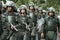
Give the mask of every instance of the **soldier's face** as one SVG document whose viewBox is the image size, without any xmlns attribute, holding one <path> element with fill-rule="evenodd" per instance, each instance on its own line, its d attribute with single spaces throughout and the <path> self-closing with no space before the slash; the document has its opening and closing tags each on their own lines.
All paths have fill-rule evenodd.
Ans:
<svg viewBox="0 0 60 40">
<path fill-rule="evenodd" d="M 21 15 L 24 16 L 26 15 L 26 11 L 25 10 L 21 10 Z"/>
<path fill-rule="evenodd" d="M 39 13 L 42 13 L 42 10 L 39 10 Z"/>
<path fill-rule="evenodd" d="M 53 16 L 54 14 L 53 13 L 49 13 L 49 16 Z"/>
<path fill-rule="evenodd" d="M 10 6 L 8 6 L 7 10 L 10 11 L 12 10 L 12 7 Z"/>
<path fill-rule="evenodd" d="M 44 15 L 47 13 L 43 12 L 43 16 Z"/>
<path fill-rule="evenodd" d="M 6 8 L 2 7 L 1 11 L 5 11 L 5 9 Z"/>
<path fill-rule="evenodd" d="M 32 6 L 30 6 L 30 10 L 33 10 L 35 8 Z"/>
</svg>

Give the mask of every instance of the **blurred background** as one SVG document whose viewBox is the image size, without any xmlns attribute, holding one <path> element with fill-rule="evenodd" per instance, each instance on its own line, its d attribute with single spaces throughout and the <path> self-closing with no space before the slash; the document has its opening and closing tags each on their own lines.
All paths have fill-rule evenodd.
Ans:
<svg viewBox="0 0 60 40">
<path fill-rule="evenodd" d="M 16 1 L 16 4 L 18 8 L 21 5 L 21 3 L 25 3 L 28 6 L 28 4 L 29 2 L 34 2 L 38 6 L 42 7 L 42 8 L 47 10 L 48 8 L 51 7 L 51 6 L 54 7 L 56 9 L 56 13 L 59 13 L 60 14 L 60 0 L 17 0 L 17 1 L 15 0 Z M 46 8 L 47 8 L 47 9 Z"/>
<path fill-rule="evenodd" d="M 56 13 L 59 13 L 60 15 L 60 0 L 10 0 L 13 1 L 16 3 L 17 7 L 18 7 L 23 3 L 28 6 L 29 1 L 30 2 L 34 2 L 37 6 L 41 7 L 46 10 L 50 7 L 52 6 L 53 7 L 56 9 Z M 1 1 L 3 0 L 0 0 Z"/>
</svg>

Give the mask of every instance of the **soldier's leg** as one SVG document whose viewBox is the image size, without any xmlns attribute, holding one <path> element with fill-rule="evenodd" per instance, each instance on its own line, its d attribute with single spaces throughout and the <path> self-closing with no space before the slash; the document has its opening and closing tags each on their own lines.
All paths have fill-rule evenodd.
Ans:
<svg viewBox="0 0 60 40">
<path fill-rule="evenodd" d="M 35 40 L 35 36 L 31 36 L 31 40 Z"/>
<path fill-rule="evenodd" d="M 38 40 L 38 33 L 36 33 L 36 40 Z"/>
<path fill-rule="evenodd" d="M 57 33 L 55 33 L 53 39 L 53 40 L 57 40 Z"/>
<path fill-rule="evenodd" d="M 48 31 L 46 37 L 47 40 L 53 40 L 53 39 L 55 35 L 54 31 Z"/>
<path fill-rule="evenodd" d="M 17 33 L 13 33 L 13 34 L 10 38 L 10 40 L 17 40 Z"/>
<path fill-rule="evenodd" d="M 0 36 L 0 40 L 1 40 L 1 34 Z"/>
<path fill-rule="evenodd" d="M 25 33 L 23 40 L 27 40 L 27 33 Z"/>
<path fill-rule="evenodd" d="M 17 35 L 17 40 L 23 40 L 23 33 L 22 33 L 19 31 Z"/>
<path fill-rule="evenodd" d="M 35 26 L 32 30 L 31 35 L 31 40 L 35 40 L 36 38 L 36 33 Z"/>
<path fill-rule="evenodd" d="M 11 36 L 9 40 L 17 40 L 17 37 L 15 36 Z"/>
<path fill-rule="evenodd" d="M 46 34 L 45 40 L 49 40 L 48 36 Z"/>
<path fill-rule="evenodd" d="M 0 34 L 0 40 L 3 40 L 1 38 L 2 34 Z"/>
<path fill-rule="evenodd" d="M 13 40 L 13 39 L 12 35 L 9 40 Z"/>
<path fill-rule="evenodd" d="M 36 40 L 40 40 L 40 34 L 38 33 L 36 33 Z"/>
<path fill-rule="evenodd" d="M 1 39 L 3 40 L 7 40 L 8 32 L 6 31 L 5 30 L 1 36 Z"/>
<path fill-rule="evenodd" d="M 20 34 L 17 38 L 17 40 L 23 40 L 23 36 L 21 35 Z"/>
<path fill-rule="evenodd" d="M 25 33 L 23 40 L 31 40 L 30 33 Z"/>
</svg>

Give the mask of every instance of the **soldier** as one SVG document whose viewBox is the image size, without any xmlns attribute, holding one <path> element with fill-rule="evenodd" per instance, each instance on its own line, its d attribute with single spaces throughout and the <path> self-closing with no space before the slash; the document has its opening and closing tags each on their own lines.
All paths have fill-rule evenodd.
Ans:
<svg viewBox="0 0 60 40">
<path fill-rule="evenodd" d="M 57 40 L 60 40 L 60 27 L 58 28 L 57 29 Z M 57 15 L 57 16 L 59 19 L 59 24 L 60 22 L 60 14 Z M 59 30 L 58 31 L 58 29 L 59 29 Z"/>
<path fill-rule="evenodd" d="M 2 23 L 3 32 L 1 36 L 1 40 L 7 40 L 8 33 L 8 29 L 7 26 L 8 28 L 7 24 L 6 15 L 5 14 L 6 10 L 6 6 L 4 6 L 6 5 L 2 6 L 1 12 L 2 11 L 1 17 Z"/>
<path fill-rule="evenodd" d="M 43 11 L 41 7 L 39 7 L 38 11 L 39 13 L 37 15 L 37 20 L 43 17 Z"/>
<path fill-rule="evenodd" d="M 2 22 L 0 18 L 0 40 L 1 40 L 1 36 L 3 32 L 3 29 L 2 29 Z M 0 14 L 1 15 L 1 14 Z M 0 17 L 1 17 L 1 16 Z"/>
<path fill-rule="evenodd" d="M 36 30 L 35 31 L 36 27 L 37 15 L 36 15 L 34 3 L 30 2 L 32 3 L 29 3 L 29 12 L 28 13 L 30 14 L 28 14 L 30 17 L 30 23 L 31 35 L 31 40 L 35 40 L 36 34 L 35 36 Z"/>
<path fill-rule="evenodd" d="M 3 31 L 2 29 L 2 25 L 1 14 L 2 14 L 1 9 L 2 7 L 1 0 L 0 1 L 0 40 L 1 40 L 1 35 Z"/>
<path fill-rule="evenodd" d="M 57 38 L 57 26 L 59 29 L 59 19 L 55 16 L 55 12 L 52 10 L 51 9 L 48 13 L 48 17 L 45 18 L 45 21 L 43 25 L 45 26 L 41 28 L 43 28 L 43 29 L 41 33 L 42 38 L 43 36 L 45 34 L 46 40 L 56 40 Z M 44 33 L 43 35 L 43 30 L 44 32 Z"/>
<path fill-rule="evenodd" d="M 6 5 L 2 5 L 2 9 L 1 10 L 2 14 L 5 14 L 6 10 Z"/>
<path fill-rule="evenodd" d="M 7 39 L 12 40 L 16 40 L 16 35 L 18 34 L 14 33 L 17 31 L 15 27 L 13 26 L 17 25 L 18 21 L 17 23 L 17 18 L 18 12 L 17 14 L 14 10 L 14 3 L 10 1 L 11 2 L 7 2 L 6 4 L 7 8 L 6 17 L 7 21 L 8 31 L 9 35 L 8 35 Z"/>
<path fill-rule="evenodd" d="M 13 1 L 7 1 L 6 4 L 8 3 L 12 3 L 14 12 L 17 12 L 17 7 Z"/>
<path fill-rule="evenodd" d="M 18 24 L 21 24 L 16 28 L 20 31 L 18 31 L 17 40 L 30 40 L 30 33 L 27 27 L 28 27 L 29 24 L 28 19 L 27 13 L 27 9 L 23 6 L 24 7 L 20 7 L 20 11 L 18 20 Z"/>
<path fill-rule="evenodd" d="M 2 27 L 2 21 L 0 19 L 0 27 L 1 25 L 0 30 L 0 40 L 1 40 L 1 36 L 3 32 Z"/>
<path fill-rule="evenodd" d="M 46 12 L 47 14 L 46 10 L 43 10 L 43 18 L 47 17 L 46 16 Z"/>
<path fill-rule="evenodd" d="M 45 38 L 41 36 L 41 33 L 44 21 L 44 18 L 40 18 L 42 19 L 37 20 L 37 36 L 38 34 L 37 38 L 38 36 L 38 40 L 43 39 Z M 37 39 L 36 38 L 36 40 L 37 40 Z"/>
<path fill-rule="evenodd" d="M 40 7 L 39 12 L 37 15 L 37 26 L 38 32 L 37 30 L 38 40 L 43 39 L 41 36 L 41 27 L 43 26 L 45 14 L 46 14 L 46 11 L 41 9 Z"/>
<path fill-rule="evenodd" d="M 43 39 L 45 38 L 41 36 L 41 30 L 43 26 L 44 20 L 44 18 L 40 18 L 42 19 L 37 20 L 37 30 L 38 40 Z"/>
<path fill-rule="evenodd" d="M 8 35 L 8 30 L 7 25 L 6 16 L 4 15 L 0 18 L 2 18 L 2 24 L 3 32 L 1 36 L 1 40 L 8 40 L 6 39 Z"/>
</svg>

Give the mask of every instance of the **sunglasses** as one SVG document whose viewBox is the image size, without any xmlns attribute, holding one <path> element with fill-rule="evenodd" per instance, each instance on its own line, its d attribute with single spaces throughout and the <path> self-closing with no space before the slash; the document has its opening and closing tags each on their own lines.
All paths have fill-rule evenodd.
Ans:
<svg viewBox="0 0 60 40">
<path fill-rule="evenodd" d="M 20 13 L 23 14 L 27 14 L 25 13 Z"/>
</svg>

